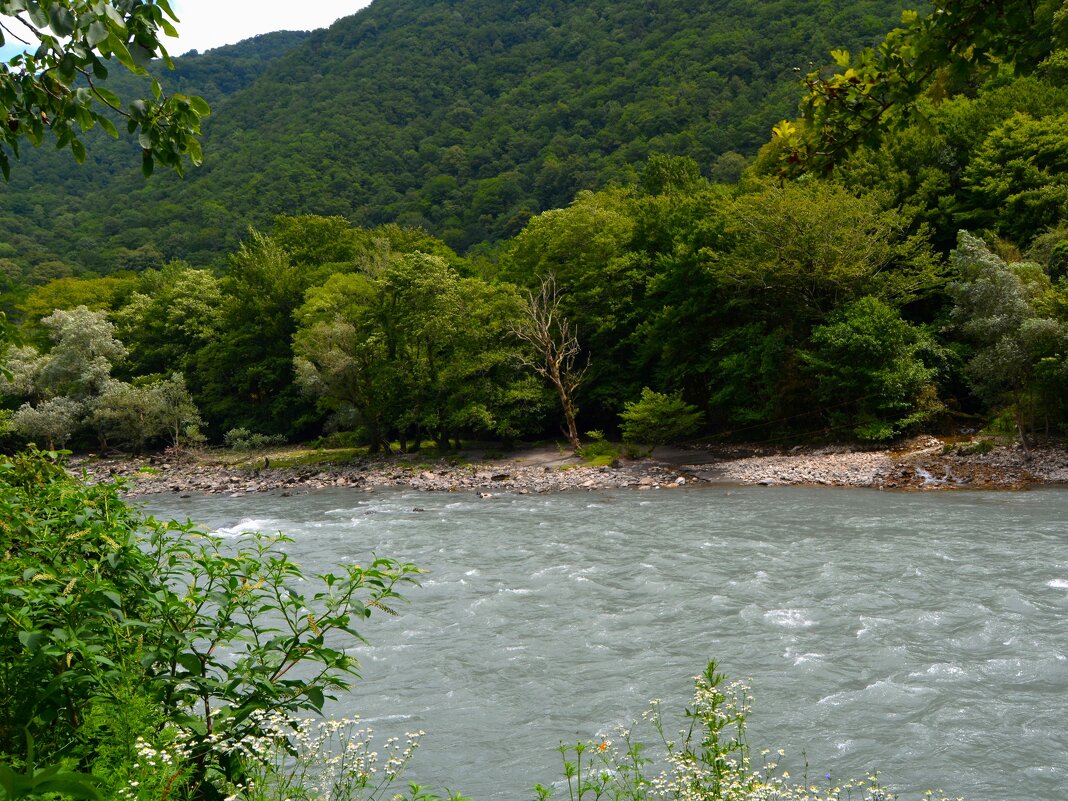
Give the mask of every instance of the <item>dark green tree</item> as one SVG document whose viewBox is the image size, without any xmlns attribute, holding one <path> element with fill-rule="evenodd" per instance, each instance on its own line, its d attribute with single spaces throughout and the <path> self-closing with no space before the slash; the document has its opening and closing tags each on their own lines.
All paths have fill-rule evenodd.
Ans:
<svg viewBox="0 0 1068 801">
<path fill-rule="evenodd" d="M 815 377 L 817 394 L 823 406 L 823 414 L 833 430 L 844 430 L 863 440 L 887 440 L 927 422 L 942 409 L 934 384 L 935 370 L 923 362 L 923 350 L 934 347 L 923 332 L 903 320 L 896 309 L 873 297 L 865 297 L 846 305 L 831 315 L 827 322 L 813 329 L 810 344 L 802 354 L 804 365 Z"/>
<path fill-rule="evenodd" d="M 306 272 L 292 264 L 287 253 L 270 237 L 252 229 L 248 239 L 231 259 L 229 272 L 221 283 L 222 299 L 218 333 L 197 352 L 187 376 L 195 399 L 215 434 L 239 427 L 262 433 L 295 436 L 305 431 L 315 417 L 310 403 L 296 387 L 293 366 L 292 339 L 296 329 L 294 313 L 301 303 L 308 286 Z"/>
</svg>

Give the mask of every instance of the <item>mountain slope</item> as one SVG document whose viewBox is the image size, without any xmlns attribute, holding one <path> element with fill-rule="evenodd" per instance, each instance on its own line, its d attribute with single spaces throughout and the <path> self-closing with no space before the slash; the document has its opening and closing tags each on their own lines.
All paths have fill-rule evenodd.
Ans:
<svg viewBox="0 0 1068 801">
<path fill-rule="evenodd" d="M 797 95 L 793 67 L 826 60 L 829 48 L 873 41 L 894 24 L 899 4 L 891 0 L 763 2 L 688 0 L 376 0 L 370 7 L 319 32 L 275 60 L 246 88 L 219 100 L 205 136 L 205 165 L 182 181 L 168 175 L 143 182 L 131 166 L 108 174 L 106 184 L 88 196 L 84 189 L 54 199 L 55 206 L 73 209 L 64 235 L 39 224 L 38 237 L 66 259 L 86 263 L 86 252 L 150 242 L 164 255 L 211 263 L 251 224 L 266 225 L 277 212 L 341 214 L 362 225 L 392 221 L 425 226 L 459 249 L 513 235 L 534 212 L 567 204 L 577 191 L 628 178 L 652 151 L 691 155 L 712 175 L 721 155 L 734 151 L 750 154 L 766 140 L 771 123 L 794 114 Z M 5 211 L 26 200 L 13 186 L 3 194 Z M 96 205 L 111 210 L 111 221 L 103 219 Z"/>
</svg>

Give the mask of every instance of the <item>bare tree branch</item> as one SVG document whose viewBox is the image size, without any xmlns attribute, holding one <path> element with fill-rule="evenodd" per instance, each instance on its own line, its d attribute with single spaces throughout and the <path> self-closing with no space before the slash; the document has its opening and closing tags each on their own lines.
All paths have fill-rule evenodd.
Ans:
<svg viewBox="0 0 1068 801">
<path fill-rule="evenodd" d="M 590 364 L 589 356 L 580 367 L 581 348 L 576 328 L 560 312 L 560 294 L 554 274 L 550 274 L 542 279 L 538 293 L 527 291 L 520 319 L 511 328 L 512 334 L 531 346 L 530 353 L 518 356 L 520 363 L 532 369 L 552 383 L 559 397 L 567 426 L 566 433 L 571 447 L 577 449 L 580 445 L 576 422 L 577 410 L 574 401 L 574 393 L 582 382 Z"/>
</svg>

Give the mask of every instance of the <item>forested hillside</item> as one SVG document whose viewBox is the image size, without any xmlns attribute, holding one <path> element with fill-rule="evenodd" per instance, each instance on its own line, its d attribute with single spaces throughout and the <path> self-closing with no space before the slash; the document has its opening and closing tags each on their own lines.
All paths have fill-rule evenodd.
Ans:
<svg viewBox="0 0 1068 801">
<path fill-rule="evenodd" d="M 2 422 L 7 440 L 131 447 L 209 437 L 212 441 L 330 436 L 379 448 L 469 437 L 503 439 L 564 434 L 574 446 L 595 430 L 648 442 L 700 435 L 752 441 L 887 440 L 917 431 L 983 428 L 1027 442 L 1068 432 L 1068 14 L 1059 1 L 952 0 L 939 14 L 908 14 L 876 49 L 834 50 L 836 69 L 815 65 L 792 84 L 784 78 L 802 55 L 801 32 L 835 46 L 896 19 L 819 4 L 743 6 L 658 3 L 438 4 L 377 0 L 369 10 L 312 36 L 266 66 L 247 88 L 218 98 L 205 167 L 186 180 L 88 176 L 96 215 L 61 204 L 40 206 L 41 241 L 65 242 L 104 274 L 69 276 L 71 261 L 37 261 L 36 242 L 8 234 L 1 262 L 8 282 L 3 300 L 25 343 L 6 351 Z M 35 183 L 45 173 L 27 160 L 18 180 Z M 739 152 L 764 142 L 744 171 Z M 5 202 L 24 202 L 27 193 L 14 187 Z"/>
<path fill-rule="evenodd" d="M 195 90 L 214 106 L 206 123 L 205 164 L 181 180 L 166 174 L 143 180 L 135 151 L 110 146 L 90 147 L 91 168 L 80 170 L 61 154 L 35 153 L 0 196 L 0 225 L 17 252 L 2 253 L 30 271 L 39 263 L 57 261 L 102 273 L 178 257 L 200 264 L 218 264 L 251 224 L 266 227 L 277 213 L 341 215 L 362 226 L 392 222 L 427 228 L 458 250 L 515 235 L 533 214 L 568 204 L 577 191 L 631 179 L 650 152 L 689 155 L 712 179 L 732 180 L 763 142 L 772 123 L 796 109 L 795 67 L 826 63 L 831 47 L 873 43 L 894 23 L 901 0 L 746 2 L 742 0 L 600 0 L 569 2 L 377 0 L 370 7 L 303 41 L 277 35 L 177 61 L 177 72 L 158 71 L 166 89 Z"/>
<path fill-rule="evenodd" d="M 112 141 L 97 127 L 87 137 L 87 163 L 77 166 L 67 153 L 47 146 L 26 148 L 24 160 L 0 192 L 0 259 L 8 259 L 0 273 L 0 283 L 21 276 L 33 283 L 83 270 L 101 272 L 159 266 L 161 258 L 152 231 L 137 229 L 128 215 L 133 203 L 115 184 L 123 177 L 140 176 L 139 146 L 130 137 L 120 145 Z M 201 54 L 191 53 L 176 59 L 173 72 L 158 63 L 153 70 L 170 94 L 178 92 L 202 96 L 214 108 L 219 108 L 226 98 L 250 86 L 271 62 L 308 38 L 306 32 L 275 32 Z M 150 93 L 150 78 L 115 69 L 104 84 L 127 102 Z M 162 208 L 156 213 L 161 219 L 171 212 Z"/>
</svg>

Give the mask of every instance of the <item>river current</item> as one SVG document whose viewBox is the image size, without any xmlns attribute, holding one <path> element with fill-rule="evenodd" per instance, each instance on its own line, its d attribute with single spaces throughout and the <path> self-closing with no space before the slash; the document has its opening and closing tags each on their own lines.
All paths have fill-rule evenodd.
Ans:
<svg viewBox="0 0 1068 801">
<path fill-rule="evenodd" d="M 371 645 L 358 647 L 363 677 L 330 713 L 360 716 L 382 738 L 421 728 L 428 733 L 406 776 L 425 784 L 457 790 L 482 801 L 530 799 L 532 784 L 560 779 L 559 743 L 599 738 L 640 716 L 650 698 L 661 698 L 668 719 L 687 705 L 694 675 L 713 657 L 730 677 L 751 678 L 756 699 L 748 733 L 751 746 L 785 749 L 790 773 L 823 784 L 874 771 L 907 798 L 936 787 L 974 801 L 1068 799 L 1068 491 L 1053 489 L 1018 492 L 897 493 L 788 488 L 707 488 L 495 496 L 336 489 L 292 496 L 152 497 L 144 506 L 158 517 L 192 519 L 228 538 L 249 530 L 282 531 L 295 539 L 286 549 L 312 574 L 376 554 L 411 561 L 430 571 L 394 619 L 377 615 L 363 627 Z"/>
</svg>

